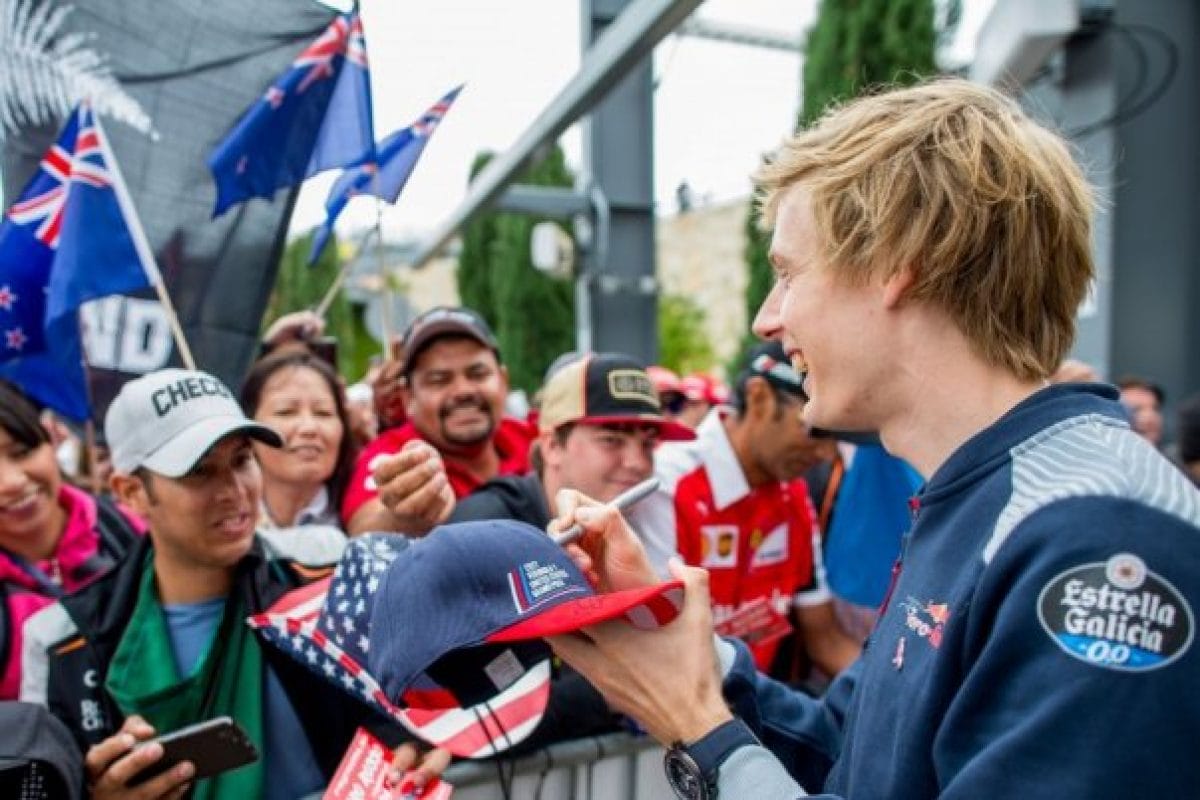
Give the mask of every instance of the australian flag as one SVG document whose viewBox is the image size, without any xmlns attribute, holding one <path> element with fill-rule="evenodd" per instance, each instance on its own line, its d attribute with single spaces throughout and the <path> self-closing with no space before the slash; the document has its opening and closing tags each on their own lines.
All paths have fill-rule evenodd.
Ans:
<svg viewBox="0 0 1200 800">
<path fill-rule="evenodd" d="M 413 124 L 390 135 L 377 146 L 377 160 L 344 171 L 331 189 L 325 204 L 327 219 L 316 232 L 308 264 L 314 263 L 327 243 L 336 220 L 351 198 L 365 194 L 377 196 L 390 204 L 395 202 L 409 179 L 428 141 L 463 88 L 461 84 L 444 96 L 426 111 Z"/>
<path fill-rule="evenodd" d="M 353 166 L 374 159 L 374 146 L 370 82 L 362 24 L 357 12 L 339 16 L 293 63 L 289 69 L 249 109 L 207 160 L 218 189 L 214 217 L 233 205 L 253 197 L 271 198 L 279 188 L 300 183 L 305 178 L 328 169 Z"/>
<path fill-rule="evenodd" d="M 152 254 L 94 112 L 83 103 L 72 114 L 59 137 L 44 156 L 37 171 L 0 224 L 0 375 L 17 383 L 36 400 L 75 420 L 85 420 L 89 412 L 77 314 L 82 303 L 111 294 L 125 293 L 150 286 L 155 270 Z"/>
</svg>

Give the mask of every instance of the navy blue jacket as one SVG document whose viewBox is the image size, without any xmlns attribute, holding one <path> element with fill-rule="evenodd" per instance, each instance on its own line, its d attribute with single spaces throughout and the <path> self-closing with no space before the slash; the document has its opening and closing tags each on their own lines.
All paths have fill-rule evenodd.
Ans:
<svg viewBox="0 0 1200 800">
<path fill-rule="evenodd" d="M 823 797 L 866 798 L 1176 798 L 1200 794 L 1200 656 L 1195 645 L 1195 609 L 1200 599 L 1200 491 L 1130 429 L 1110 387 L 1062 385 L 1040 391 L 958 449 L 929 481 L 914 504 L 914 526 L 903 542 L 901 570 L 861 659 L 834 683 L 824 701 L 813 701 L 755 674 L 747 653 L 723 646 L 728 700 L 759 734 L 767 749 L 748 747 L 735 752 L 720 769 L 721 798 L 791 798 L 801 794 L 794 780 Z"/>
</svg>

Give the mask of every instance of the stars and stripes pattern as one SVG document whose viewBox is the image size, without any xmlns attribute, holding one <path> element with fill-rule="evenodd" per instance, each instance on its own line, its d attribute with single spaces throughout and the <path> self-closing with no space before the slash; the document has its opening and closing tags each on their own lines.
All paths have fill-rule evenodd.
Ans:
<svg viewBox="0 0 1200 800">
<path fill-rule="evenodd" d="M 366 668 L 370 645 L 369 626 L 372 603 L 382 574 L 407 546 L 407 540 L 401 535 L 372 534 L 351 539 L 333 576 L 288 593 L 265 612 L 249 617 L 248 622 L 267 641 L 334 685 L 394 719 L 413 734 L 460 757 L 476 758 L 494 755 L 523 740 L 538 726 L 548 700 L 550 681 L 549 662 L 543 661 L 490 701 L 470 708 L 452 707 L 423 708 L 402 706 L 388 697 L 377 680 Z M 436 685 L 426 679 L 421 684 L 427 694 L 438 694 Z"/>
<path fill-rule="evenodd" d="M 332 187 L 325 203 L 327 219 L 316 232 L 308 264 L 314 263 L 329 240 L 335 221 L 352 198 L 362 195 L 373 195 L 393 205 L 405 187 L 428 141 L 450 109 L 464 86 L 460 85 L 450 91 L 430 107 L 411 125 L 392 134 L 379 143 L 376 148 L 377 160 L 345 170 Z"/>
<path fill-rule="evenodd" d="M 299 54 L 286 71 L 250 107 L 207 160 L 218 190 L 214 216 L 220 215 L 231 206 L 254 197 L 272 198 L 278 189 L 296 184 L 310 176 L 327 169 L 351 167 L 375 158 L 370 82 L 363 26 L 357 11 L 336 17 L 322 33 Z"/>
</svg>

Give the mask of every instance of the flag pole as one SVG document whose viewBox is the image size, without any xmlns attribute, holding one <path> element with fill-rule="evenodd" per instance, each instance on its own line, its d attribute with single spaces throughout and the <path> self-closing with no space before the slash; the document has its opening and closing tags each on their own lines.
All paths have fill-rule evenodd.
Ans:
<svg viewBox="0 0 1200 800">
<path fill-rule="evenodd" d="M 84 429 L 85 433 L 85 445 L 89 474 L 89 487 L 93 497 L 98 497 L 103 489 L 96 466 L 97 456 L 97 440 L 94 421 L 90 416 L 85 422 Z"/>
<path fill-rule="evenodd" d="M 391 351 L 392 329 L 391 308 L 392 294 L 384 263 L 382 221 L 384 200 L 383 202 L 379 165 L 376 163 L 376 169 L 372 177 L 373 192 L 375 196 L 376 210 L 376 223 L 375 227 L 377 235 L 376 245 L 377 263 L 377 270 L 382 283 L 382 294 L 380 311 L 381 329 L 383 334 L 382 355 L 385 361 L 390 357 Z"/>
<path fill-rule="evenodd" d="M 371 239 L 377 232 L 377 228 L 369 228 L 363 236 L 356 247 L 354 256 L 342 264 L 332 284 L 314 311 L 319 317 L 324 318 L 336 296 L 348 276 L 348 272 L 354 261 L 363 251 Z"/>
<path fill-rule="evenodd" d="M 93 119 L 100 146 L 113 177 L 113 187 L 118 203 L 127 222 L 134 245 L 144 270 L 149 278 L 166 313 L 174 339 L 184 365 L 188 370 L 196 370 L 196 364 L 181 327 L 178 316 L 167 290 L 135 208 L 130 198 L 118 163 L 111 149 L 99 115 L 93 110 Z"/>
</svg>

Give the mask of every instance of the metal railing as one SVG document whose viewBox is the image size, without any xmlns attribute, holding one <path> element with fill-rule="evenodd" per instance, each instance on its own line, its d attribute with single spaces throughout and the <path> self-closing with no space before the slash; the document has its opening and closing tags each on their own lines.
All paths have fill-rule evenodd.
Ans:
<svg viewBox="0 0 1200 800">
<path fill-rule="evenodd" d="M 662 767 L 662 748 L 650 738 L 621 732 L 602 736 L 563 742 L 517 759 L 497 759 L 456 763 L 449 768 L 444 777 L 455 788 L 454 800 L 490 800 L 497 798 L 516 800 L 663 800 L 674 797 L 666 782 Z"/>
</svg>

